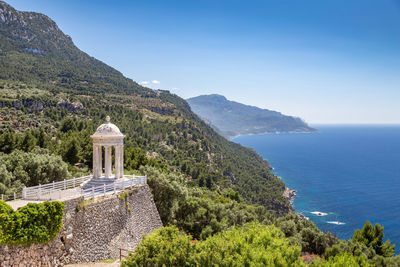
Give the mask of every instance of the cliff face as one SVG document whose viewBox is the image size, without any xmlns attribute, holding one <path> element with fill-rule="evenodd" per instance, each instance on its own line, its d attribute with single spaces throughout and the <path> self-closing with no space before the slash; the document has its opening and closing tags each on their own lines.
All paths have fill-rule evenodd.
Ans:
<svg viewBox="0 0 400 267">
<path fill-rule="evenodd" d="M 71 48 L 74 46 L 71 38 L 63 33 L 59 28 L 55 22 L 45 15 L 32 12 L 22 12 L 16 10 L 4 2 L 0 1 L 0 29 L 3 35 L 11 40 L 20 41 L 26 44 L 25 51 L 33 53 L 44 53 L 50 50 L 56 49 L 60 50 L 68 47 Z"/>
<path fill-rule="evenodd" d="M 42 245 L 33 245 L 28 248 L 16 246 L 0 246 L 0 261 L 2 267 L 15 266 L 49 266 L 56 266 L 61 264 L 90 262 L 119 257 L 119 248 L 134 250 L 141 241 L 143 234 L 149 234 L 155 229 L 162 226 L 160 218 L 152 197 L 149 187 L 145 185 L 133 190 L 125 199 L 119 199 L 116 195 L 103 199 L 99 199 L 92 203 L 82 204 L 82 198 L 66 201 L 62 228 L 58 236 L 48 244 Z"/>
</svg>

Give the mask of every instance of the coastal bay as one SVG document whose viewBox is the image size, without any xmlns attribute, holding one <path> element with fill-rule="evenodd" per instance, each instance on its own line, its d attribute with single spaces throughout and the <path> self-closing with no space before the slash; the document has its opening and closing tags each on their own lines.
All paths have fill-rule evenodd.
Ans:
<svg viewBox="0 0 400 267">
<path fill-rule="evenodd" d="M 389 238 L 394 244 L 400 244 L 400 234 L 398 230 L 400 226 L 400 198 L 398 194 L 400 187 L 400 156 L 398 152 L 400 148 L 400 126 L 384 126 L 370 125 L 366 126 L 342 125 L 331 126 L 317 125 L 318 133 L 306 134 L 253 135 L 236 137 L 233 141 L 252 148 L 269 161 L 275 172 L 291 189 L 296 190 L 296 196 L 293 201 L 293 207 L 314 222 L 322 231 L 330 231 L 341 238 L 346 239 L 351 238 L 355 229 L 362 227 L 367 219 L 374 223 L 381 223 L 385 228 L 385 238 Z"/>
</svg>

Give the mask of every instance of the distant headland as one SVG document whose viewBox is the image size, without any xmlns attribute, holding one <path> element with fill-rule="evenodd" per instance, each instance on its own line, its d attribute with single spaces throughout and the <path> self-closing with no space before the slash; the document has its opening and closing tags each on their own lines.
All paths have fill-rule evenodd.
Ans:
<svg viewBox="0 0 400 267">
<path fill-rule="evenodd" d="M 229 139 L 240 135 L 274 133 L 307 133 L 316 132 L 317 130 L 308 126 L 301 118 L 284 115 L 279 112 L 243 104 L 226 99 L 223 95 L 212 94 L 210 95 L 203 95 L 187 99 L 192 111 L 209 123 L 215 130 Z"/>
</svg>

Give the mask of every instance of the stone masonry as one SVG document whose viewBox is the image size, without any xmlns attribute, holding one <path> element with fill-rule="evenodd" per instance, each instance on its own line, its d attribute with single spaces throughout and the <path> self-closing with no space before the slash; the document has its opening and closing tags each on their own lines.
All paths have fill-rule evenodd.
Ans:
<svg viewBox="0 0 400 267">
<path fill-rule="evenodd" d="M 13 266 L 61 266 L 68 263 L 79 263 L 97 261 L 104 259 L 115 258 L 119 257 L 119 248 L 134 250 L 141 240 L 143 235 L 151 233 L 155 229 L 162 226 L 162 224 L 148 185 L 144 185 L 124 192 L 126 198 L 114 195 L 92 201 L 85 201 L 81 198 L 72 199 L 64 202 L 65 208 L 63 222 L 63 227 L 57 237 L 47 244 L 39 245 L 33 245 L 27 248 L 16 246 L 0 246 L 0 266 L 4 267 Z"/>
</svg>

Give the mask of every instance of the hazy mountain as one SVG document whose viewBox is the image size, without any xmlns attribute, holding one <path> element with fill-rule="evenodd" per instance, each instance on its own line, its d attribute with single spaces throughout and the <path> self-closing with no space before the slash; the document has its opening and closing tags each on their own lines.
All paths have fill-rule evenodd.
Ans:
<svg viewBox="0 0 400 267">
<path fill-rule="evenodd" d="M 223 135 L 229 138 L 239 135 L 249 134 L 270 133 L 315 132 L 316 130 L 308 126 L 304 121 L 299 118 L 285 115 L 279 112 L 266 109 L 262 109 L 257 107 L 243 104 L 233 101 L 227 100 L 224 96 L 216 94 L 209 95 L 203 95 L 187 99 L 188 102 L 193 112 L 194 112 L 209 123 L 219 132 Z"/>
</svg>

